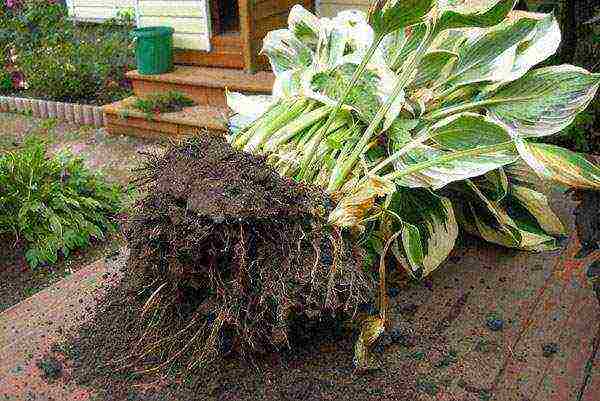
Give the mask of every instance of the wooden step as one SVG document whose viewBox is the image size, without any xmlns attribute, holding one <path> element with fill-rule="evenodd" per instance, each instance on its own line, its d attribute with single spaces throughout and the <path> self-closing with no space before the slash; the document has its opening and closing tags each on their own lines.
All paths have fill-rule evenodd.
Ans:
<svg viewBox="0 0 600 401">
<path fill-rule="evenodd" d="M 226 107 L 225 88 L 231 91 L 238 91 L 248 93 L 256 93 L 267 94 L 271 92 L 274 81 L 274 75 L 269 72 L 261 72 L 254 74 L 248 74 L 243 71 L 234 69 L 176 65 L 174 71 L 165 74 L 153 75 L 142 75 L 135 70 L 127 73 L 127 77 L 132 81 L 135 96 L 144 96 L 154 93 L 163 93 L 167 91 L 179 91 L 190 97 L 199 104 L 220 107 Z"/>
<path fill-rule="evenodd" d="M 176 112 L 149 116 L 139 110 L 133 109 L 132 105 L 137 97 L 132 97 L 110 104 L 103 107 L 105 115 L 105 126 L 109 134 L 129 135 L 148 138 L 180 137 L 193 134 L 204 129 L 220 131 L 226 131 L 226 120 L 229 112 L 228 108 L 203 105 L 192 106 Z"/>
</svg>

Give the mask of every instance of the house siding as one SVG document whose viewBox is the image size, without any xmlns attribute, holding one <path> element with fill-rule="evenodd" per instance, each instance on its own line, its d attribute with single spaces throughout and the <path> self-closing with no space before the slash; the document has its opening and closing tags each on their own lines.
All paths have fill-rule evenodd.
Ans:
<svg viewBox="0 0 600 401">
<path fill-rule="evenodd" d="M 131 8 L 135 8 L 136 4 L 136 0 L 67 0 L 67 5 L 70 15 L 78 20 L 93 21 L 104 21 L 104 20 L 116 17 L 119 10 Z"/>
<path fill-rule="evenodd" d="M 161 25 L 173 27 L 175 29 L 174 38 L 174 46 L 180 49 L 210 51 L 210 32 L 211 32 L 208 6 L 205 0 L 138 0 L 138 26 L 143 27 Z"/>
<path fill-rule="evenodd" d="M 366 12 L 372 0 L 321 0 L 317 2 L 317 10 L 320 16 L 327 17 L 331 17 L 336 15 L 341 11 L 351 9 L 357 9 L 362 10 Z"/>
</svg>

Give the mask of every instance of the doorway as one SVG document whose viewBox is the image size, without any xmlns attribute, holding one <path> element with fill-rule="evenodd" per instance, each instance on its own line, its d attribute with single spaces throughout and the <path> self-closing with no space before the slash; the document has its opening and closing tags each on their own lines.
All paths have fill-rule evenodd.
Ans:
<svg viewBox="0 0 600 401">
<path fill-rule="evenodd" d="M 211 0 L 211 11 L 213 34 L 214 36 L 218 35 L 239 33 L 240 29 L 240 21 L 238 0 Z"/>
</svg>

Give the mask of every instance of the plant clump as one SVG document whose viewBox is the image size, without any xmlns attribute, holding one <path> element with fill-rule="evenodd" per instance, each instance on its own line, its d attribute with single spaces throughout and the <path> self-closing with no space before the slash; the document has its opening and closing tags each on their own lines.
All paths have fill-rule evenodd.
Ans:
<svg viewBox="0 0 600 401">
<path fill-rule="evenodd" d="M 67 257 L 73 249 L 88 246 L 92 239 L 103 239 L 106 233 L 115 230 L 115 222 L 114 218 L 120 209 L 123 194 L 119 186 L 107 182 L 102 175 L 87 168 L 82 158 L 74 156 L 65 150 L 53 156 L 47 155 L 47 147 L 43 141 L 36 137 L 29 137 L 20 149 L 0 155 L 0 234 L 7 234 L 25 242 L 27 250 L 25 256 L 30 266 L 34 268 L 41 264 L 55 263 L 61 253 Z"/>
<path fill-rule="evenodd" d="M 233 150 L 223 138 L 206 134 L 172 146 L 164 155 L 150 155 L 140 174 L 140 182 L 145 186 L 146 194 L 135 206 L 125 234 L 131 250 L 129 268 L 141 274 L 149 285 L 146 290 L 148 297 L 141 313 L 146 322 L 143 344 L 133 351 L 140 356 L 162 351 L 164 366 L 183 357 L 189 358 L 191 365 L 201 365 L 225 353 L 236 351 L 242 354 L 287 346 L 290 325 L 295 318 L 312 319 L 342 314 L 354 314 L 360 304 L 372 299 L 374 286 L 369 274 L 363 269 L 363 252 L 341 235 L 340 231 L 327 225 L 326 217 L 333 205 L 323 192 L 294 182 L 281 176 L 266 166 L 264 159 Z"/>
<path fill-rule="evenodd" d="M 181 111 L 183 108 L 195 105 L 194 101 L 180 92 L 174 91 L 170 91 L 165 93 L 157 93 L 151 94 L 143 98 L 137 98 L 133 105 L 134 108 L 143 112 L 150 118 L 154 115 L 165 113 Z"/>
</svg>

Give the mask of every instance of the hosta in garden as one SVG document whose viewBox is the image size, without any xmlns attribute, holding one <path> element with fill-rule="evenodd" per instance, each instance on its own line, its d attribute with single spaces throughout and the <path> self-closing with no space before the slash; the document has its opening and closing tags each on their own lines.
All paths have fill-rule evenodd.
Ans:
<svg viewBox="0 0 600 401">
<path fill-rule="evenodd" d="M 439 268 L 454 246 L 460 228 L 493 243 L 525 250 L 541 251 L 557 248 L 557 238 L 565 234 L 562 224 L 550 208 L 546 192 L 548 182 L 568 187 L 600 189 L 600 168 L 580 155 L 538 140 L 566 128 L 593 99 L 600 83 L 600 75 L 572 65 L 535 67 L 556 52 L 561 36 L 555 16 L 512 12 L 515 0 L 381 0 L 373 2 L 368 16 L 358 11 L 344 11 L 334 18 L 318 18 L 300 6 L 293 7 L 289 17 L 289 28 L 270 32 L 264 40 L 263 52 L 268 56 L 276 77 L 272 97 L 249 97 L 230 92 L 227 102 L 236 114 L 230 119 L 232 145 L 249 152 L 265 155 L 281 174 L 325 188 L 338 203 L 329 220 L 332 225 L 356 229 L 378 253 L 392 252 L 407 272 L 418 279 Z M 364 329 L 358 347 L 365 348 L 381 327 L 381 320 Z"/>
</svg>

